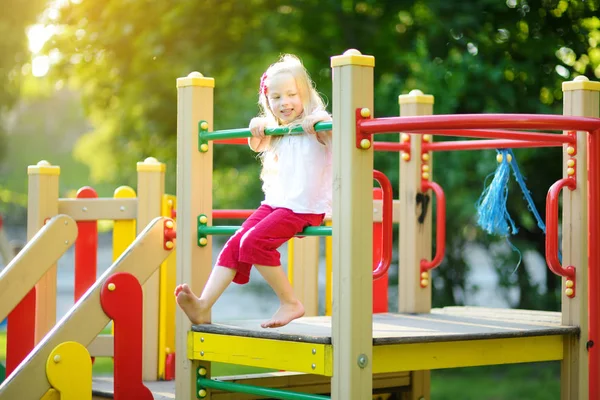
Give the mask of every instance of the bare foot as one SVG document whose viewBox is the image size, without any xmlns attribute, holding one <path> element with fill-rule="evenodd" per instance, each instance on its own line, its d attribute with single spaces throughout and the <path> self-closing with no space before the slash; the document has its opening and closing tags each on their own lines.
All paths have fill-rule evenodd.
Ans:
<svg viewBox="0 0 600 400">
<path fill-rule="evenodd" d="M 177 285 L 175 291 L 176 301 L 180 307 L 186 314 L 193 324 L 203 324 L 210 323 L 210 310 L 206 309 L 202 304 L 202 301 L 195 295 L 187 284 Z"/>
<path fill-rule="evenodd" d="M 261 324 L 261 327 L 266 328 L 272 328 L 281 327 L 286 325 L 293 320 L 299 318 L 303 316 L 305 311 L 303 306 L 301 302 L 296 300 L 296 302 L 292 303 L 288 303 L 282 304 L 275 314 L 274 314 L 270 320 L 265 322 Z"/>
</svg>

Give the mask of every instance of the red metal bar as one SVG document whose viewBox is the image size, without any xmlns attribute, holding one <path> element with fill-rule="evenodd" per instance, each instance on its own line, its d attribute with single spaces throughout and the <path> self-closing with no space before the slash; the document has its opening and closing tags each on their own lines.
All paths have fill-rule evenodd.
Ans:
<svg viewBox="0 0 600 400">
<path fill-rule="evenodd" d="M 588 207 L 589 229 L 588 252 L 588 325 L 589 332 L 588 339 L 589 395 L 589 399 L 600 399 L 600 387 L 598 381 L 600 374 L 600 340 L 598 336 L 600 332 L 600 322 L 598 313 L 600 312 L 600 215 L 598 208 L 600 201 L 600 128 L 588 135 Z"/>
<path fill-rule="evenodd" d="M 429 261 L 423 258 L 420 263 L 420 273 L 426 272 L 440 265 L 443 259 L 445 252 L 446 230 L 446 204 L 445 195 L 441 186 L 434 182 L 422 180 L 421 189 L 423 193 L 430 189 L 433 190 L 437 198 L 436 201 L 437 206 L 436 225 L 436 252 L 433 260 Z"/>
<path fill-rule="evenodd" d="M 373 142 L 373 147 L 375 151 L 389 151 L 393 152 L 402 151 L 410 151 L 410 143 L 390 142 Z"/>
<path fill-rule="evenodd" d="M 498 139 L 496 140 L 478 140 L 456 141 L 451 141 L 427 143 L 423 143 L 422 147 L 424 152 L 437 151 L 472 150 L 507 148 L 522 148 L 545 147 L 558 147 L 562 146 L 562 143 L 542 141 L 533 141 L 502 139 Z"/>
<path fill-rule="evenodd" d="M 373 169 L 373 178 L 377 180 L 383 192 L 383 214 L 382 251 L 381 258 L 377 266 L 373 272 L 373 279 L 375 280 L 384 276 L 389 268 L 391 262 L 392 254 L 393 202 L 393 192 L 391 184 L 388 178 L 381 172 Z"/>
<path fill-rule="evenodd" d="M 76 303 L 96 281 L 97 267 L 97 258 L 98 238 L 97 221 L 77 221 L 78 233 L 75 243 L 74 255 L 75 265 L 74 299 Z M 97 192 L 92 188 L 87 186 L 79 189 L 76 196 L 78 199 L 85 198 L 98 198 Z"/>
<path fill-rule="evenodd" d="M 151 400 L 153 396 L 149 389 L 145 386 L 142 380 L 142 351 L 143 345 L 142 338 L 143 334 L 142 330 L 143 298 L 142 288 L 137 278 L 129 273 L 119 272 L 109 277 L 102 286 L 100 297 L 101 306 L 106 315 L 114 321 L 114 400 L 124 400 L 128 399 Z"/>
<path fill-rule="evenodd" d="M 576 189 L 576 181 L 572 178 L 563 178 L 552 185 L 548 192 L 546 200 L 546 222 L 547 226 L 546 241 L 546 259 L 549 269 L 556 275 L 569 278 L 575 281 L 575 269 L 572 265 L 565 268 L 562 266 L 558 257 L 558 222 L 559 206 L 558 201 L 560 193 L 565 186 L 572 190 Z"/>
<path fill-rule="evenodd" d="M 241 145 L 248 145 L 248 139 L 246 138 L 241 138 L 237 139 L 222 139 L 214 140 L 213 142 L 218 144 L 222 144 Z"/>
<path fill-rule="evenodd" d="M 517 114 L 464 114 L 460 115 L 439 115 L 404 117 L 394 117 L 357 120 L 358 135 L 381 133 L 406 132 L 412 132 L 421 134 L 435 129 L 435 134 L 449 136 L 443 131 L 449 129 L 462 130 L 458 136 L 486 138 L 498 138 L 524 140 L 547 141 L 566 143 L 572 141 L 567 135 L 524 132 L 498 132 L 488 131 L 484 129 L 530 129 L 590 131 L 600 129 L 600 120 L 596 118 L 582 117 L 571 117 L 556 115 Z"/>
<path fill-rule="evenodd" d="M 36 289 L 34 286 L 13 310 L 8 314 L 7 331 L 6 373 L 7 377 L 16 369 L 21 362 L 35 347 L 35 320 L 36 298 Z"/>
<path fill-rule="evenodd" d="M 255 210 L 253 209 L 224 209 L 222 210 L 213 210 L 213 219 L 244 219 L 249 217 Z"/>
<path fill-rule="evenodd" d="M 388 312 L 388 274 L 386 271 L 380 279 L 373 280 L 373 313 L 383 313 Z M 373 222 L 373 269 L 377 268 L 378 264 L 382 257 L 383 243 L 383 222 Z M 383 190 L 380 188 L 373 188 L 373 200 L 383 200 Z"/>
</svg>

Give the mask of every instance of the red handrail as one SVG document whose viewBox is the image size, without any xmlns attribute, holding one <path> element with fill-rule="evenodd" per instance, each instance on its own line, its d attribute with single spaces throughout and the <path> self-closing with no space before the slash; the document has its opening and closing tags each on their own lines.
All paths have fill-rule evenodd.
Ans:
<svg viewBox="0 0 600 400">
<path fill-rule="evenodd" d="M 554 274 L 575 280 L 575 267 L 571 266 L 563 267 L 558 257 L 558 215 L 559 207 L 558 202 L 559 194 L 565 186 L 572 190 L 576 189 L 576 181 L 572 178 L 563 178 L 552 185 L 548 192 L 546 200 L 546 222 L 547 226 L 546 241 L 546 260 L 549 268 Z"/>
<path fill-rule="evenodd" d="M 373 279 L 375 280 L 381 278 L 388 270 L 391 263 L 392 253 L 392 249 L 393 197 L 393 192 L 391 184 L 385 174 L 377 170 L 373 170 L 373 177 L 379 184 L 383 192 L 383 213 L 382 242 L 382 248 L 381 259 L 377 266 L 373 271 Z"/>
<path fill-rule="evenodd" d="M 423 180 L 421 187 L 422 192 L 425 192 L 430 189 L 433 190 L 437 198 L 436 232 L 436 253 L 434 258 L 430 261 L 422 259 L 420 263 L 420 273 L 426 272 L 440 265 L 443 259 L 445 252 L 446 230 L 446 204 L 445 195 L 441 186 L 434 182 Z"/>
<path fill-rule="evenodd" d="M 243 219 L 247 218 L 257 210 L 254 209 L 214 209 L 212 215 L 214 219 Z"/>
</svg>

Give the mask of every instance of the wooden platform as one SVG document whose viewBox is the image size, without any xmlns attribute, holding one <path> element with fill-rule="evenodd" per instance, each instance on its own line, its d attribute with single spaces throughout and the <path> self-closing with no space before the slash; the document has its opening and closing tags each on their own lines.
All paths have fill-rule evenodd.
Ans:
<svg viewBox="0 0 600 400">
<path fill-rule="evenodd" d="M 563 341 L 565 336 L 579 334 L 579 327 L 561 326 L 561 314 L 557 312 L 482 308 L 478 307 L 448 307 L 434 310 L 429 314 L 376 314 L 373 319 L 373 357 L 374 389 L 397 388 L 410 385 L 409 371 L 472 366 L 559 360 L 563 358 Z M 331 344 L 331 317 L 307 317 L 295 321 L 285 327 L 274 329 L 264 329 L 260 327 L 261 320 L 247 320 L 194 326 L 191 332 L 192 346 L 188 348 L 188 358 L 201 360 L 224 362 L 289 371 L 256 376 L 217 378 L 270 387 L 293 388 L 304 392 L 321 393 L 329 386 L 329 378 L 333 372 L 333 348 Z M 156 400 L 174 399 L 174 382 L 150 382 L 146 385 L 152 390 Z M 96 378 L 94 382 L 94 398 L 112 398 L 112 379 Z M 241 394 L 215 393 L 217 399 L 241 399 Z"/>
<path fill-rule="evenodd" d="M 379 373 L 472 366 L 558 360 L 563 358 L 563 336 L 579 334 L 578 327 L 562 326 L 560 312 L 480 308 L 476 307 L 450 307 L 434 310 L 429 314 L 376 314 L 373 320 L 373 373 Z M 238 321 L 226 324 L 196 325 L 190 333 L 193 339 L 193 346 L 188 349 L 188 357 L 193 359 L 224 362 L 332 376 L 331 317 L 309 317 L 297 320 L 284 327 L 275 329 L 264 329 L 260 327 L 261 320 Z"/>
</svg>

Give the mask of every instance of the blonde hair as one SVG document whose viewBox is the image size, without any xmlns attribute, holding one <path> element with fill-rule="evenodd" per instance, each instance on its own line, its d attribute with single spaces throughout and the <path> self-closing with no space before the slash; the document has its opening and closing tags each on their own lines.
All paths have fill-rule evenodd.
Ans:
<svg viewBox="0 0 600 400">
<path fill-rule="evenodd" d="M 289 54 L 285 54 L 280 57 L 279 61 L 271 64 L 264 74 L 261 81 L 258 104 L 261 112 L 259 116 L 267 119 L 270 125 L 275 126 L 280 125 L 278 119 L 270 108 L 267 96 L 268 91 L 263 90 L 263 85 L 268 88 L 270 79 L 280 73 L 290 73 L 295 79 L 304 110 L 298 121 L 290 124 L 290 128 L 301 123 L 301 120 L 306 116 L 318 111 L 325 111 L 325 103 L 315 88 L 314 84 L 301 61 L 297 56 Z"/>
</svg>

